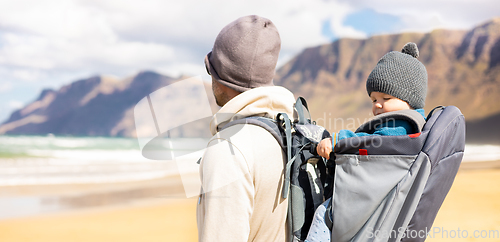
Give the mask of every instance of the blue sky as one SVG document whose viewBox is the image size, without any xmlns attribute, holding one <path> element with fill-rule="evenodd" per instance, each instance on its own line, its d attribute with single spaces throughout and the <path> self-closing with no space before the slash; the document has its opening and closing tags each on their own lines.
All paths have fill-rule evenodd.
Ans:
<svg viewBox="0 0 500 242">
<path fill-rule="evenodd" d="M 355 29 L 363 32 L 369 35 L 383 33 L 392 32 L 396 31 L 403 26 L 403 24 L 400 18 L 394 15 L 382 13 L 379 13 L 372 9 L 363 9 L 348 15 L 344 20 L 345 25 L 354 27 Z"/>
<path fill-rule="evenodd" d="M 400 17 L 394 15 L 376 12 L 375 10 L 368 8 L 364 9 L 361 9 L 355 12 L 348 14 L 342 21 L 343 25 L 354 28 L 356 30 L 361 32 L 367 36 L 370 36 L 376 34 L 392 33 L 396 32 L 402 28 L 403 24 Z M 333 41 L 341 37 L 336 35 L 332 30 L 331 19 L 325 19 L 322 24 L 322 35 L 327 37 Z"/>
<path fill-rule="evenodd" d="M 426 32 L 436 28 L 469 29 L 500 14 L 497 0 L 458 1 L 442 0 L 423 0 L 409 4 L 405 1 L 387 0 L 372 1 L 364 0 L 339 0 L 335 1 L 317 0 L 257 0 L 253 1 L 231 0 L 204 1 L 200 0 L 169 1 L 161 0 L 133 0 L 129 1 L 111 0 L 0 0 L 0 122 L 4 121 L 12 111 L 36 99 L 41 91 L 46 88 L 57 89 L 74 81 L 96 75 L 107 75 L 122 79 L 129 77 L 142 70 L 153 70 L 166 75 L 205 75 L 203 56 L 210 51 L 217 34 L 225 25 L 241 16 L 255 14 L 271 19 L 278 28 L 282 41 L 279 65 L 283 64 L 304 48 L 327 43 L 339 38 L 366 38 L 372 35 L 413 31 Z"/>
</svg>

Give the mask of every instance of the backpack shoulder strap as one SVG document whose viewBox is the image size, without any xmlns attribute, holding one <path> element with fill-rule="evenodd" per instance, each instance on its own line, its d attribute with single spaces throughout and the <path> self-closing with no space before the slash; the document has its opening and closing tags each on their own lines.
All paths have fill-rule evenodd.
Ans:
<svg viewBox="0 0 500 242">
<path fill-rule="evenodd" d="M 252 116 L 253 117 L 248 117 L 236 120 L 230 122 L 220 129 L 221 130 L 225 129 L 232 126 L 239 124 L 249 124 L 258 126 L 263 128 L 273 135 L 273 136 L 278 142 L 283 149 L 284 145 L 280 130 L 276 121 L 276 120 L 269 118 L 264 117 Z"/>
<path fill-rule="evenodd" d="M 422 129 L 426 122 L 424 118 L 421 114 L 414 110 L 409 109 L 407 110 L 403 110 L 384 113 L 376 116 L 366 122 L 359 127 L 355 132 L 361 132 L 370 133 L 374 132 L 376 128 L 380 125 L 384 123 L 393 121 L 398 120 L 405 120 L 409 122 L 415 132 L 418 133 L 422 131 Z"/>
<path fill-rule="evenodd" d="M 283 120 L 285 120 L 291 123 L 292 122 L 288 116 L 284 113 L 279 113 L 276 119 L 267 118 L 265 117 L 253 116 L 235 120 L 228 123 L 219 130 L 220 131 L 234 125 L 241 124 L 250 124 L 262 127 L 271 133 L 276 139 L 282 148 L 285 148 L 285 145 L 283 141 L 283 137 L 280 130 L 279 125 L 277 120 L 280 120 L 282 116 L 283 118 L 282 122 L 287 123 Z M 297 115 L 297 124 L 305 124 L 308 122 L 307 118 L 310 117 L 308 106 L 306 101 L 303 97 L 299 97 L 294 105 L 294 116 Z M 286 132 L 286 126 L 285 129 Z"/>
</svg>

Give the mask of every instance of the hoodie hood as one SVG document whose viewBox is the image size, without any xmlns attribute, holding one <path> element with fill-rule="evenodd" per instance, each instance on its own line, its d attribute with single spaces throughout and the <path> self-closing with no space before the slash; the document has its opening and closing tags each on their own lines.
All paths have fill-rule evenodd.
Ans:
<svg viewBox="0 0 500 242">
<path fill-rule="evenodd" d="M 210 123 L 210 130 L 213 136 L 225 125 L 230 122 L 235 120 L 253 116 L 265 117 L 274 119 L 278 113 L 286 113 L 289 117 L 293 117 L 293 108 L 295 101 L 293 94 L 285 88 L 280 86 L 271 86 L 267 87 L 260 87 L 248 90 L 238 95 L 225 104 L 213 117 Z"/>
</svg>

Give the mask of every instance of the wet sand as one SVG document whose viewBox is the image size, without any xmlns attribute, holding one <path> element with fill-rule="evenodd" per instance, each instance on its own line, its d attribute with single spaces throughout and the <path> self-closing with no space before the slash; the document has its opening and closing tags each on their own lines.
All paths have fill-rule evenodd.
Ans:
<svg viewBox="0 0 500 242">
<path fill-rule="evenodd" d="M 122 242 L 137 241 L 197 241 L 196 216 L 196 198 L 185 199 L 180 196 L 158 196 L 154 198 L 120 205 L 111 205 L 94 208 L 81 209 L 74 211 L 20 218 L 0 220 L 0 241 L 15 242 L 19 241 L 56 242 L 79 241 L 118 241 Z M 500 231 L 500 176 L 500 169 L 495 169 L 499 163 L 495 162 L 488 164 L 469 164 L 462 166 L 450 191 L 437 217 L 430 235 L 434 236 L 425 241 L 500 241 L 500 237 L 491 238 L 472 238 L 476 229 L 480 237 L 482 231 Z M 462 236 L 466 230 L 469 238 L 457 238 L 458 228 Z M 450 238 L 454 233 L 456 238 Z"/>
</svg>

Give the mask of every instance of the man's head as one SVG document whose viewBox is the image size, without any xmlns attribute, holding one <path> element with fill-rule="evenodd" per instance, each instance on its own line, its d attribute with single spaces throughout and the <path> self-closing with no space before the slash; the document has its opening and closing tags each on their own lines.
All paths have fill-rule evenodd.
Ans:
<svg viewBox="0 0 500 242">
<path fill-rule="evenodd" d="M 372 92 L 378 92 L 399 99 L 407 103 L 413 109 L 419 109 L 424 107 L 427 90 L 427 72 L 425 67 L 421 62 L 417 60 L 419 53 L 416 43 L 407 43 L 403 48 L 401 52 L 396 51 L 392 51 L 383 56 L 372 71 L 367 79 L 366 86 L 368 94 L 373 102 L 374 98 Z"/>
<path fill-rule="evenodd" d="M 208 73 L 212 76 L 213 82 L 216 82 L 240 93 L 256 87 L 267 86 L 273 86 L 273 79 L 281 44 L 280 37 L 275 26 L 270 20 L 254 15 L 239 18 L 223 28 L 216 38 L 212 51 L 205 56 L 205 64 Z"/>
<path fill-rule="evenodd" d="M 223 106 L 230 100 L 241 93 L 241 92 L 232 89 L 222 84 L 217 81 L 212 77 L 212 91 L 214 96 L 216 100 L 217 105 L 222 107 Z"/>
</svg>

